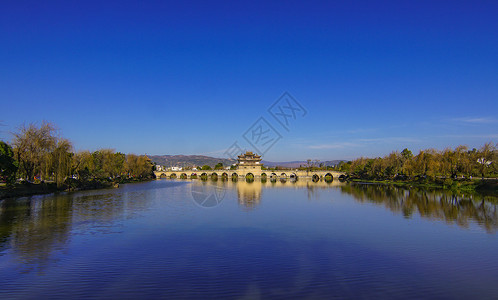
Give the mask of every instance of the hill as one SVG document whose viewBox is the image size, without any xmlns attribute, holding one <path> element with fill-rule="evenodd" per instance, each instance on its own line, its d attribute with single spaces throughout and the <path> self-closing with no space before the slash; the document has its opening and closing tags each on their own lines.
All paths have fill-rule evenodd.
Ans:
<svg viewBox="0 0 498 300">
<path fill-rule="evenodd" d="M 213 167 L 220 162 L 222 162 L 224 166 L 230 166 L 238 161 L 232 159 L 218 158 L 200 155 L 150 155 L 149 158 L 155 163 L 167 167 L 179 166 L 183 167 L 192 166 L 199 166 L 208 165 Z"/>
<path fill-rule="evenodd" d="M 276 166 L 288 168 L 299 168 L 300 166 L 304 166 L 303 167 L 307 165 L 307 161 L 296 161 L 280 162 L 262 161 L 265 166 L 272 167 L 276 167 Z M 326 166 L 333 166 L 338 164 L 342 161 L 345 161 L 343 160 L 333 160 L 331 161 L 327 161 L 319 162 L 319 164 L 322 163 Z"/>
</svg>

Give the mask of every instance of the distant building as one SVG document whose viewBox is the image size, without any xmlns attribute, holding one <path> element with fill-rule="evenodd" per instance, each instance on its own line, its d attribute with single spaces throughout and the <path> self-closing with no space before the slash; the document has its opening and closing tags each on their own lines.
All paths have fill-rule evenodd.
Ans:
<svg viewBox="0 0 498 300">
<path fill-rule="evenodd" d="M 155 167 L 156 171 L 164 171 L 164 170 L 163 166 L 159 165 L 156 165 Z"/>
<path fill-rule="evenodd" d="M 489 161 L 484 158 L 480 158 L 476 161 L 480 164 L 482 164 L 488 166 L 493 162 L 491 161 Z"/>
<path fill-rule="evenodd" d="M 171 167 L 171 171 L 182 171 L 183 168 L 182 167 L 178 167 L 174 166 L 176 167 Z"/>
<path fill-rule="evenodd" d="M 260 170 L 263 165 L 261 162 L 261 156 L 254 153 L 250 151 L 245 152 L 247 153 L 238 156 L 238 170 L 244 170 L 248 171 L 253 170 Z"/>
</svg>

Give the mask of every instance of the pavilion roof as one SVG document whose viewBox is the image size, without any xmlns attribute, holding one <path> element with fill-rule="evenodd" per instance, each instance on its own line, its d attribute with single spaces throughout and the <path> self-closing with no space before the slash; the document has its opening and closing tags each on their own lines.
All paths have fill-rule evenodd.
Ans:
<svg viewBox="0 0 498 300">
<path fill-rule="evenodd" d="M 247 151 L 247 152 L 243 154 L 238 156 L 239 159 L 260 159 L 261 157 L 261 156 L 256 154 L 251 151 Z"/>
</svg>

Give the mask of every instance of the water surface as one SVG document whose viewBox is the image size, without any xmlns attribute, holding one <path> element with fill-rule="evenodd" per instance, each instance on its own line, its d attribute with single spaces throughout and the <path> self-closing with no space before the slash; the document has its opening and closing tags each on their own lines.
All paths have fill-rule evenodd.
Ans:
<svg viewBox="0 0 498 300">
<path fill-rule="evenodd" d="M 282 298 L 296 297 L 319 298 L 495 298 L 498 293 L 498 276 L 497 241 L 498 215 L 495 203 L 479 197 L 412 189 L 408 190 L 379 186 L 304 181 L 292 182 L 218 182 L 157 180 L 152 182 L 124 185 L 118 189 L 89 191 L 4 200 L 0 202 L 0 298 L 189 298 Z"/>
</svg>

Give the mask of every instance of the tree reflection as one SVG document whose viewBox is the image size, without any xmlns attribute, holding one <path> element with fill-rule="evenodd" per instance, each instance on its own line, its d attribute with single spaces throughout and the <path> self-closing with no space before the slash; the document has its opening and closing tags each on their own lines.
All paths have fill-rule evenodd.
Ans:
<svg viewBox="0 0 498 300">
<path fill-rule="evenodd" d="M 37 265 L 42 269 L 55 251 L 63 249 L 67 243 L 71 227 L 72 205 L 71 197 L 65 196 L 56 197 L 50 196 L 45 196 L 41 197 L 34 197 L 21 200 L 5 200 L 1 202 L 0 224 L 1 232 L 2 250 L 10 246 L 17 259 L 21 260 L 24 265 L 33 268 Z"/>
<path fill-rule="evenodd" d="M 84 192 L 54 195 L 37 196 L 26 198 L 0 200 L 0 255 L 5 254 L 7 249 L 11 249 L 11 254 L 30 270 L 35 269 L 41 270 L 53 260 L 58 258 L 57 252 L 66 249 L 72 231 L 86 234 L 103 233 L 109 233 L 115 222 L 123 217 L 128 204 L 132 206 L 131 211 L 137 211 L 141 210 L 136 206 L 145 207 L 144 201 L 149 198 L 143 194 L 151 191 L 132 191 L 124 193 L 120 191 L 100 190 L 102 191 L 88 191 Z"/>
<path fill-rule="evenodd" d="M 393 212 L 400 213 L 406 218 L 410 218 L 416 213 L 425 218 L 443 220 L 450 224 L 454 223 L 461 227 L 468 228 L 471 222 L 475 222 L 489 233 L 495 233 L 498 227 L 498 215 L 495 203 L 496 199 L 489 196 L 466 195 L 448 191 L 434 190 L 432 191 L 416 188 L 405 189 L 392 186 L 369 184 L 350 184 L 339 186 L 342 192 L 350 195 L 359 202 L 368 202 L 382 205 Z"/>
</svg>

